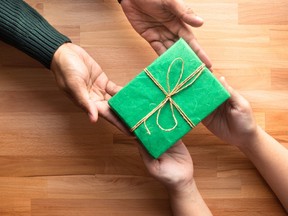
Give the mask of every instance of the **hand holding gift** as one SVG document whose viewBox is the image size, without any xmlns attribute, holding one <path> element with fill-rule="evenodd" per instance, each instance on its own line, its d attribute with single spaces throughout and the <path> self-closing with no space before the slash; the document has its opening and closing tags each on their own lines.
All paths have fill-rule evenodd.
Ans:
<svg viewBox="0 0 288 216">
<path fill-rule="evenodd" d="M 239 147 L 250 141 L 254 135 L 257 130 L 257 125 L 255 120 L 253 116 L 252 109 L 248 101 L 235 90 L 225 81 L 224 77 L 220 77 L 220 81 L 231 94 L 231 98 L 229 99 L 222 105 L 206 118 L 202 122 L 210 131 L 221 139 L 229 143 Z"/>
<path fill-rule="evenodd" d="M 184 0 L 122 0 L 121 3 L 122 8 L 127 18 L 133 27 L 146 41 L 150 43 L 151 47 L 156 51 L 158 55 L 162 54 L 180 38 L 183 38 L 206 65 L 209 68 L 211 68 L 211 62 L 209 58 L 197 41 L 192 31 L 193 27 L 199 27 L 203 25 L 203 19 L 196 15 L 191 8 L 185 5 Z"/>
<path fill-rule="evenodd" d="M 256 124 L 249 102 L 230 86 L 226 82 L 223 77 L 220 80 L 232 97 L 216 109 L 216 110 L 203 120 L 203 124 L 213 133 L 221 139 L 238 147 L 252 162 L 269 185 L 279 199 L 286 211 L 288 211 L 288 203 L 287 199 L 288 187 L 288 179 L 287 175 L 282 175 L 288 170 L 288 150 L 262 129 Z M 157 159 L 153 159 L 140 145 L 139 148 L 140 154 L 149 173 L 163 184 L 167 188 L 169 195 L 172 209 L 175 216 L 192 215 L 211 215 L 211 213 L 203 200 L 193 177 L 193 164 L 189 152 L 183 143 L 179 141 Z M 156 144 L 161 145 L 161 142 Z"/>
<path fill-rule="evenodd" d="M 108 102 L 111 107 L 135 134 L 151 155 L 156 159 L 183 136 L 193 128 L 221 104 L 229 98 L 229 94 L 225 89 L 199 59 L 184 40 L 181 39 L 171 47 L 138 75 L 112 98 Z"/>
</svg>

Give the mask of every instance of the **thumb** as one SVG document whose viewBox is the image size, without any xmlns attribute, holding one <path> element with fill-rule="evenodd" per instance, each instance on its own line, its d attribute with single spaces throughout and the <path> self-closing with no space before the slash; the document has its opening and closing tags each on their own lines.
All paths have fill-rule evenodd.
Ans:
<svg viewBox="0 0 288 216">
<path fill-rule="evenodd" d="M 158 159 L 155 159 L 149 155 L 149 154 L 143 146 L 138 142 L 137 141 L 137 145 L 139 152 L 139 153 L 142 159 L 144 164 L 149 172 L 151 172 L 151 169 L 150 169 L 157 160 Z"/>
<path fill-rule="evenodd" d="M 88 99 L 87 101 L 87 105 L 85 106 L 85 110 L 88 114 L 90 121 L 93 123 L 97 122 L 98 118 L 98 111 L 95 105 L 94 106 L 94 102 Z"/>
<path fill-rule="evenodd" d="M 120 119 L 116 116 L 109 106 L 107 101 L 98 101 L 100 102 L 96 102 L 95 105 L 98 111 L 99 115 L 109 122 L 111 123 L 127 135 L 132 135 L 128 128 L 124 125 Z"/>
<path fill-rule="evenodd" d="M 80 82 L 75 82 L 77 83 L 70 84 L 70 90 L 71 94 L 70 95 L 76 103 L 79 106 L 87 113 L 91 122 L 96 122 L 98 119 L 98 112 L 97 108 L 94 103 L 90 98 L 89 94 L 85 85 Z"/>
<path fill-rule="evenodd" d="M 174 14 L 180 19 L 184 21 L 186 23 L 194 27 L 198 27 L 202 26 L 204 22 L 202 18 L 197 15 L 194 12 L 191 8 L 186 6 L 182 0 L 174 0 L 170 1 L 165 1 L 166 3 L 166 7 Z"/>
<path fill-rule="evenodd" d="M 224 76 L 220 77 L 220 81 L 221 83 L 230 94 L 231 96 L 229 100 L 228 101 L 230 105 L 234 108 L 242 107 L 244 105 L 249 105 L 249 102 L 239 93 L 228 84 L 225 78 L 226 77 L 222 77 Z"/>
</svg>

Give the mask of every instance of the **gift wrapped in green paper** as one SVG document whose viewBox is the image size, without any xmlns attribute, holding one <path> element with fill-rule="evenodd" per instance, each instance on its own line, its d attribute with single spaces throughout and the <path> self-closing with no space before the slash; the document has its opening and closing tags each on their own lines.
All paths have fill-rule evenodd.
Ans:
<svg viewBox="0 0 288 216">
<path fill-rule="evenodd" d="M 176 142 L 192 129 L 208 115 L 231 96 L 225 89 L 205 66 L 184 40 L 180 39 L 163 54 L 139 74 L 121 90 L 108 101 L 109 105 L 134 133 L 144 146 L 149 153 L 156 159 L 160 156 Z"/>
</svg>

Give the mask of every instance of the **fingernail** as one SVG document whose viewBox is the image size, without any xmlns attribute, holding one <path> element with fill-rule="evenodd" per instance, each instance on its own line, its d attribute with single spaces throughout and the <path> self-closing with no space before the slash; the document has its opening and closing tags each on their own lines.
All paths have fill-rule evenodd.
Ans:
<svg viewBox="0 0 288 216">
<path fill-rule="evenodd" d="M 197 15 L 196 14 L 196 19 L 201 22 L 204 22 L 204 19 L 201 17 Z"/>
<path fill-rule="evenodd" d="M 97 122 L 98 118 L 97 120 L 97 117 L 90 113 L 88 113 L 89 118 L 92 123 Z"/>
</svg>

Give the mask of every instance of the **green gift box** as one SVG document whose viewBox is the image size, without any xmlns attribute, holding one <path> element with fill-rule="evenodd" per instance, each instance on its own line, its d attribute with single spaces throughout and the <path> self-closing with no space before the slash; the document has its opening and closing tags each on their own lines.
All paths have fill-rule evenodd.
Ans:
<svg viewBox="0 0 288 216">
<path fill-rule="evenodd" d="M 225 89 L 205 66 L 184 40 L 180 39 L 172 46 L 139 74 L 122 89 L 108 101 L 109 105 L 134 133 L 148 151 L 154 158 L 158 158 L 162 154 L 226 100 L 231 96 Z"/>
</svg>

